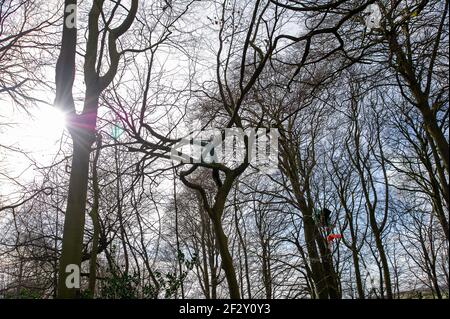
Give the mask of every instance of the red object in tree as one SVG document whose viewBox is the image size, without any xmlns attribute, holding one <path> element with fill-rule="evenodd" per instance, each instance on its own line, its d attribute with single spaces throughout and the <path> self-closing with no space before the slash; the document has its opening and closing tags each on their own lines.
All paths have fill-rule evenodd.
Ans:
<svg viewBox="0 0 450 319">
<path fill-rule="evenodd" d="M 327 239 L 328 244 L 329 243 L 335 239 L 343 238 L 342 237 L 342 235 L 340 234 L 329 234 L 326 239 Z"/>
</svg>

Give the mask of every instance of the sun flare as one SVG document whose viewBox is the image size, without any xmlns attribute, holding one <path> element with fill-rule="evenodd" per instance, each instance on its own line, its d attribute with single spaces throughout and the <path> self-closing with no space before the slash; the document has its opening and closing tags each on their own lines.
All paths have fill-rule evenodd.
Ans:
<svg viewBox="0 0 450 319">
<path fill-rule="evenodd" d="M 59 139 L 65 127 L 66 120 L 63 112 L 55 107 L 49 106 L 44 106 L 35 111 L 31 120 L 30 129 L 35 137 L 39 137 L 46 140 L 54 140 Z"/>
</svg>

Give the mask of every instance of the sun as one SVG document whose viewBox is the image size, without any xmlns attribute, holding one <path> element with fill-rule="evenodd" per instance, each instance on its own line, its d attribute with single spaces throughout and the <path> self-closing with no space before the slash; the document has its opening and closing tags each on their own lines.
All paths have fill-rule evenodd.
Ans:
<svg viewBox="0 0 450 319">
<path fill-rule="evenodd" d="M 27 110 L 14 108 L 13 103 L 3 103 L 0 100 L 0 117 L 7 125 L 0 127 L 0 145 L 6 146 L 9 151 L 7 152 L 0 148 L 0 162 L 3 166 L 10 176 L 20 176 L 20 181 L 29 181 L 34 179 L 37 175 L 34 164 L 40 167 L 50 166 L 61 149 L 65 127 L 65 118 L 64 113 L 51 105 L 41 104 L 27 109 Z M 11 183 L 1 182 L 0 193 L 13 187 Z"/>
<path fill-rule="evenodd" d="M 17 119 L 19 124 L 11 134 L 11 136 L 18 140 L 18 146 L 32 153 L 43 155 L 48 154 L 53 154 L 56 149 L 58 149 L 65 127 L 66 120 L 64 113 L 55 107 L 41 104 L 29 110 L 28 114 Z"/>
<path fill-rule="evenodd" d="M 45 106 L 41 106 L 33 112 L 30 122 L 31 126 L 28 130 L 31 130 L 34 136 L 35 137 L 44 141 L 53 141 L 60 138 L 64 130 L 66 121 L 64 113 L 56 107 L 44 105 Z"/>
</svg>

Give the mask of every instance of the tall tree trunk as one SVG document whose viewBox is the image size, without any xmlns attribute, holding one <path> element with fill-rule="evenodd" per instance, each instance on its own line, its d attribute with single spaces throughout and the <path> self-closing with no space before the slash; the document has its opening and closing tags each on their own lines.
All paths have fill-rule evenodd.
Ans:
<svg viewBox="0 0 450 319">
<path fill-rule="evenodd" d="M 359 299 L 365 299 L 364 289 L 362 282 L 360 265 L 359 254 L 359 250 L 357 244 L 357 235 L 353 223 L 353 217 L 344 200 L 344 198 L 341 198 L 341 205 L 343 205 L 346 212 L 347 220 L 348 218 L 349 227 L 351 238 L 351 242 L 350 247 L 352 254 L 353 264 L 355 272 L 355 278 L 357 289 Z"/>
<path fill-rule="evenodd" d="M 396 69 L 402 76 L 408 85 L 410 91 L 416 102 L 416 106 L 422 115 L 424 126 L 427 132 L 432 138 L 436 146 L 448 175 L 450 172 L 449 145 L 444 133 L 438 125 L 434 109 L 430 107 L 429 94 L 422 89 L 420 81 L 416 75 L 412 61 L 409 60 L 399 44 L 395 33 L 390 33 L 388 36 L 390 50 L 395 54 L 397 64 Z M 448 10 L 448 2 L 446 6 Z"/>
<path fill-rule="evenodd" d="M 66 267 L 69 265 L 81 265 L 85 216 L 86 202 L 88 181 L 89 163 L 90 152 L 93 138 L 92 134 L 82 134 L 72 133 L 73 147 L 72 167 L 70 176 L 67 206 L 65 214 L 63 242 L 62 243 L 62 251 L 60 259 L 59 269 L 58 298 L 74 298 L 79 296 L 80 291 L 76 288 L 68 288 L 66 285 L 66 276 L 67 278 Z"/>
<path fill-rule="evenodd" d="M 76 19 L 76 14 L 77 0 L 64 0 L 64 17 L 61 49 L 56 66 L 56 90 L 55 105 L 66 112 L 69 117 L 67 125 L 73 141 L 73 154 L 66 213 L 65 217 L 63 241 L 59 269 L 58 298 L 72 298 L 79 295 L 79 289 L 66 287 L 66 267 L 71 264 L 80 267 L 81 261 L 84 227 L 90 151 L 95 138 L 98 104 L 100 94 L 112 81 L 116 74 L 122 53 L 117 50 L 116 42 L 131 26 L 136 16 L 139 0 L 132 0 L 130 9 L 120 25 L 108 31 L 108 43 L 109 69 L 100 77 L 101 59 L 97 59 L 99 52 L 98 47 L 99 33 L 98 22 L 103 8 L 104 0 L 93 0 L 88 21 L 88 34 L 84 59 L 84 77 L 86 88 L 83 113 L 77 116 L 72 91 L 76 68 L 75 60 L 77 40 L 77 26 L 67 22 L 72 18 Z"/>
<path fill-rule="evenodd" d="M 325 280 L 327 285 L 328 294 L 330 299 L 340 299 L 341 297 L 340 293 L 339 284 L 336 272 L 334 268 L 330 249 L 329 248 L 326 243 L 326 241 L 320 234 L 316 226 L 316 234 L 317 244 L 321 256 L 322 264 L 324 271 Z"/>
<path fill-rule="evenodd" d="M 226 278 L 228 284 L 230 297 L 232 299 L 240 299 L 240 292 L 235 269 L 228 245 L 228 239 L 224 232 L 220 216 L 222 215 L 216 213 L 218 212 L 213 212 L 215 217 L 213 221 L 214 230 L 216 235 L 219 251 L 221 256 L 222 264 L 222 268 L 224 269 Z"/>
<path fill-rule="evenodd" d="M 328 299 L 328 289 L 325 278 L 324 271 L 316 245 L 316 238 L 315 223 L 310 212 L 305 214 L 303 214 L 304 224 L 304 233 L 307 250 L 311 268 L 312 275 L 316 290 L 316 294 L 319 299 Z"/>
<path fill-rule="evenodd" d="M 438 125 L 437 120 L 433 112 L 429 107 L 428 103 L 420 108 L 421 113 L 422 113 L 425 126 L 426 130 L 431 136 L 434 142 L 437 147 L 437 149 L 441 156 L 441 159 L 444 164 L 447 174 L 450 174 L 449 151 L 449 145 L 446 139 L 444 134 Z"/>
<path fill-rule="evenodd" d="M 370 217 L 372 229 L 374 236 L 376 245 L 379 255 L 381 263 L 383 273 L 384 281 L 384 285 L 386 290 L 386 294 L 388 299 L 393 299 L 392 287 L 390 275 L 389 266 L 387 258 L 381 238 L 380 232 L 379 231 L 377 227 L 373 227 L 373 222 L 374 218 Z"/>
<path fill-rule="evenodd" d="M 357 244 L 357 235 L 353 223 L 354 218 L 350 209 L 349 209 L 345 200 L 345 197 L 340 195 L 340 201 L 345 210 L 350 232 L 351 237 L 351 241 L 350 245 L 346 244 L 351 250 L 353 262 L 355 273 L 355 278 L 357 289 L 359 299 L 365 299 L 365 296 L 362 282 L 360 265 L 359 254 L 359 250 Z"/>
<path fill-rule="evenodd" d="M 299 182 L 296 176 L 290 174 L 289 176 L 297 203 L 303 216 L 304 230 L 304 235 L 312 277 L 316 291 L 316 295 L 318 299 L 328 299 L 329 295 L 325 272 L 316 244 L 317 234 L 317 228 L 313 216 L 313 212 L 308 206 L 304 196 L 300 190 Z"/>
<path fill-rule="evenodd" d="M 196 190 L 201 197 L 204 208 L 212 222 L 217 244 L 221 258 L 222 266 L 225 272 L 225 276 L 228 284 L 230 299 L 241 299 L 240 291 L 235 269 L 228 245 L 228 239 L 224 231 L 222 224 L 222 218 L 227 197 L 235 181 L 239 175 L 243 173 L 248 165 L 248 163 L 244 163 L 233 171 L 227 173 L 224 181 L 221 180 L 218 171 L 213 170 L 213 177 L 217 187 L 216 193 L 213 206 L 211 207 L 208 200 L 205 189 L 199 185 L 187 180 L 185 177 L 194 172 L 197 167 L 195 165 L 188 170 L 180 173 L 180 177 L 183 183 L 189 187 Z"/>
<path fill-rule="evenodd" d="M 92 218 L 93 230 L 92 246 L 89 264 L 89 292 L 92 299 L 95 295 L 96 275 L 96 266 L 97 262 L 98 246 L 100 233 L 99 210 L 99 203 L 100 191 L 99 187 L 97 167 L 102 145 L 101 135 L 99 134 L 97 137 L 97 148 L 93 164 L 92 172 L 93 194 L 93 206 L 89 216 Z"/>
<path fill-rule="evenodd" d="M 176 179 L 176 172 L 174 167 L 173 172 L 173 187 L 174 201 L 175 221 L 175 225 L 176 247 L 177 251 L 176 253 L 178 265 L 178 269 L 180 278 L 182 277 L 183 273 L 182 266 L 183 268 L 181 257 L 181 252 L 179 234 L 179 223 L 177 198 Z M 181 290 L 181 295 L 182 299 L 185 299 L 184 286 L 184 280 L 181 280 L 180 286 Z M 178 291 L 176 291 L 177 295 Z"/>
<path fill-rule="evenodd" d="M 239 208 L 236 199 L 236 190 L 235 188 L 234 201 L 234 205 L 235 223 L 237 235 L 243 251 L 244 261 L 245 280 L 246 280 L 247 291 L 248 299 L 252 298 L 251 290 L 250 277 L 248 259 L 248 255 L 246 242 L 242 233 L 239 226 L 238 213 Z"/>
<path fill-rule="evenodd" d="M 359 300 L 360 299 L 365 299 L 364 289 L 363 288 L 360 269 L 358 252 L 357 251 L 355 246 L 352 250 L 352 256 L 354 264 L 355 276 L 356 283 L 358 295 Z"/>
</svg>

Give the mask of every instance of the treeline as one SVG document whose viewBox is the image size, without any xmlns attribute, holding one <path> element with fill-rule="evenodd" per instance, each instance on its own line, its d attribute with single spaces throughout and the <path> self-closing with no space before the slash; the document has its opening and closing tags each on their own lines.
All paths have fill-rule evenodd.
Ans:
<svg viewBox="0 0 450 319">
<path fill-rule="evenodd" d="M 21 108 L 36 102 L 28 83 L 19 81 L 28 71 L 10 66 L 26 52 L 47 52 L 49 57 L 29 61 L 30 67 L 51 71 L 50 80 L 56 72 L 56 84 L 49 89 L 67 115 L 67 136 L 52 167 L 36 168 L 40 178 L 22 185 L 20 200 L 11 204 L 7 198 L 0 201 L 0 296 L 31 298 L 79 297 L 84 298 L 392 298 L 417 297 L 448 298 L 449 276 L 449 215 L 448 1 L 279 1 L 275 0 L 175 1 L 91 1 L 79 4 L 78 30 L 67 28 L 62 17 L 63 7 L 77 2 L 69 0 L 30 18 L 21 29 L 7 27 L 15 15 L 5 16 L 9 5 L 2 1 L 0 23 L 16 34 L 0 33 L 0 75 L 14 85 L 0 81 L 0 97 L 7 92 Z M 181 163 L 170 159 L 171 149 L 196 121 L 205 128 L 270 128 L 279 130 L 277 167 L 268 173 L 248 161 L 217 163 Z M 64 286 L 67 264 L 81 265 L 81 288 L 71 290 Z M 38 11 L 38 1 L 17 1 L 15 14 Z M 49 86 L 43 79 L 30 79 L 38 87 Z M 244 139 L 244 153 L 249 154 L 249 139 Z"/>
</svg>

